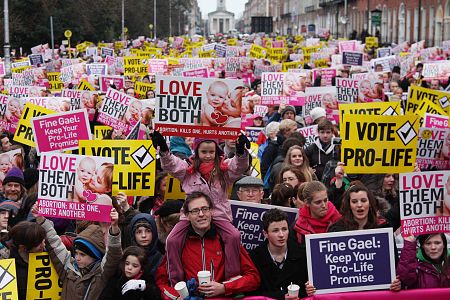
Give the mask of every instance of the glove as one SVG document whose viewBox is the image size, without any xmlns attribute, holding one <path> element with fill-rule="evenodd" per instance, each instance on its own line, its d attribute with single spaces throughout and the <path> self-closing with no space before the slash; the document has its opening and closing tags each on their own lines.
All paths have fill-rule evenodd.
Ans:
<svg viewBox="0 0 450 300">
<path fill-rule="evenodd" d="M 143 280 L 135 280 L 134 279 L 127 281 L 122 287 L 122 295 L 124 295 L 127 291 L 132 290 L 139 290 L 144 291 L 146 287 L 145 281 Z"/>
<path fill-rule="evenodd" d="M 166 152 L 169 150 L 166 142 L 164 138 L 158 131 L 154 131 L 152 135 L 151 135 L 153 146 L 157 149 L 158 145 L 161 152 Z"/>
<path fill-rule="evenodd" d="M 250 142 L 246 136 L 242 134 L 238 137 L 238 139 L 236 145 L 236 154 L 240 155 L 240 156 L 244 154 L 245 148 L 249 149 L 250 147 Z"/>
</svg>

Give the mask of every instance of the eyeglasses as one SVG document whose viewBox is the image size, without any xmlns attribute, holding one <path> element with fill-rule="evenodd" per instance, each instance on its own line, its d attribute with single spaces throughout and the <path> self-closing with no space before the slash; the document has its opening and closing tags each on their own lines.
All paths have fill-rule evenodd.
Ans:
<svg viewBox="0 0 450 300">
<path fill-rule="evenodd" d="M 204 214 L 208 213 L 209 211 L 210 213 L 211 208 L 209 207 L 203 207 L 199 208 L 196 208 L 189 211 L 187 212 L 193 215 L 194 216 L 199 215 L 200 211 Z"/>
<path fill-rule="evenodd" d="M 252 194 L 250 193 L 255 194 L 261 192 L 262 190 L 258 188 L 240 188 L 239 191 L 247 194 Z"/>
</svg>

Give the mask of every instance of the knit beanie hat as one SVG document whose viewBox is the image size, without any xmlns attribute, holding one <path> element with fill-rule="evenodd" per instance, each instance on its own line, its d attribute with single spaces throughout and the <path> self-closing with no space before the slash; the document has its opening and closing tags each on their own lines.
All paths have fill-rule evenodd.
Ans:
<svg viewBox="0 0 450 300">
<path fill-rule="evenodd" d="M 315 121 L 321 117 L 325 117 L 326 116 L 326 112 L 324 108 L 320 107 L 316 107 L 310 111 L 310 115 L 313 121 Z"/>
<path fill-rule="evenodd" d="M 290 111 L 293 112 L 294 115 L 296 115 L 296 112 L 295 107 L 288 105 L 290 106 L 285 106 L 287 107 L 283 109 L 281 113 L 281 118 L 283 119 L 284 116 L 286 112 Z"/>
<path fill-rule="evenodd" d="M 24 175 L 22 171 L 17 167 L 12 167 L 8 172 L 5 177 L 2 184 L 4 185 L 10 182 L 15 182 L 20 184 L 23 186 L 25 186 Z"/>
<path fill-rule="evenodd" d="M 105 253 L 106 248 L 105 245 L 103 233 L 100 226 L 91 224 L 86 229 L 79 233 L 77 237 L 74 241 L 74 247 L 97 260 L 101 259 Z"/>
<path fill-rule="evenodd" d="M 17 203 L 13 201 L 7 200 L 0 202 L 0 211 L 9 211 L 11 215 L 12 215 L 16 216 L 20 208 L 20 205 Z"/>
</svg>

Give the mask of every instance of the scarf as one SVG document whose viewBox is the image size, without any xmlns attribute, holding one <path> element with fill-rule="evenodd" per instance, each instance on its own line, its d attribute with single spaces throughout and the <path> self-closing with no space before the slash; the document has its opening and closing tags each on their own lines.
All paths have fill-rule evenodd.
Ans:
<svg viewBox="0 0 450 300">
<path fill-rule="evenodd" d="M 212 162 L 207 162 L 209 163 L 202 162 L 199 167 L 199 172 L 202 177 L 208 182 L 210 182 L 210 179 L 214 178 L 215 172 L 216 170 L 215 163 L 214 161 Z M 221 156 L 221 161 L 219 167 L 220 171 L 225 172 L 229 170 L 228 164 L 226 163 L 225 162 L 225 158 Z M 194 167 L 193 159 L 191 157 L 189 161 L 190 165 L 186 170 L 188 174 L 193 174 L 195 170 Z"/>
<path fill-rule="evenodd" d="M 328 210 L 326 215 L 322 218 L 318 219 L 311 216 L 309 208 L 306 206 L 300 209 L 299 216 L 294 226 L 294 229 L 296 232 L 299 243 L 303 242 L 302 241 L 302 235 L 311 234 L 322 233 L 326 233 L 330 225 L 336 222 L 341 216 L 335 207 L 331 202 L 328 202 Z"/>
</svg>

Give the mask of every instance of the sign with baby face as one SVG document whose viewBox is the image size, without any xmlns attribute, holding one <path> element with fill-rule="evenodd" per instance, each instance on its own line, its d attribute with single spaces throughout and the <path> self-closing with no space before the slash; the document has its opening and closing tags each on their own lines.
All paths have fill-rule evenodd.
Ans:
<svg viewBox="0 0 450 300">
<path fill-rule="evenodd" d="M 35 147 L 35 143 L 34 136 L 31 124 L 31 119 L 34 117 L 55 113 L 55 111 L 36 105 L 30 102 L 28 102 L 24 105 L 24 109 L 20 119 L 13 139 L 17 142 L 33 147 Z"/>
<path fill-rule="evenodd" d="M 112 188 L 114 159 L 109 157 L 96 157 L 55 153 L 42 153 L 39 168 L 39 180 L 38 203 L 39 215 L 60 218 L 97 221 L 104 222 L 110 222 L 110 214 L 112 202 L 110 195 Z"/>
<path fill-rule="evenodd" d="M 154 195 L 156 160 L 156 151 L 152 145 L 151 141 L 135 140 L 100 140 L 92 141 L 84 140 L 79 143 L 80 153 L 84 155 L 90 155 L 106 157 L 110 157 L 114 159 L 115 164 L 112 185 L 112 190 L 114 196 L 119 192 L 123 192 L 130 196 L 146 195 L 150 196 Z"/>
<path fill-rule="evenodd" d="M 204 137 L 230 139 L 235 139 L 240 133 L 241 122 L 242 98 L 242 82 L 238 80 L 212 79 L 206 78 L 192 78 L 168 76 L 156 76 L 156 96 L 155 129 L 169 136 Z"/>
<path fill-rule="evenodd" d="M 11 96 L 0 94 L 0 128 L 4 131 L 8 131 L 14 133 L 17 127 L 19 121 L 22 114 L 23 108 L 23 104 L 21 99 L 12 97 Z"/>
<path fill-rule="evenodd" d="M 85 109 L 57 114 L 38 117 L 32 119 L 33 132 L 36 138 L 36 147 L 37 153 L 46 152 L 77 149 L 79 140 L 88 140 L 92 139 L 87 112 Z"/>
<path fill-rule="evenodd" d="M 124 93 L 118 91 L 112 88 L 108 88 L 106 95 L 99 109 L 97 121 L 105 125 L 109 126 L 118 131 L 121 131 L 126 137 L 142 116 L 142 103 L 137 99 Z"/>
</svg>

